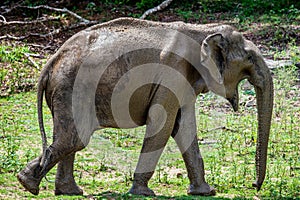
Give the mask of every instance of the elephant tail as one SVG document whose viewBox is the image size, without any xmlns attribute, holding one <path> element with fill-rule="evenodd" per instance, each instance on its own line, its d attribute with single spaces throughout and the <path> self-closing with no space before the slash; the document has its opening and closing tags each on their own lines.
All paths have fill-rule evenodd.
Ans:
<svg viewBox="0 0 300 200">
<path fill-rule="evenodd" d="M 53 65 L 54 65 L 57 59 L 57 56 L 53 56 L 47 63 L 43 68 L 43 70 L 42 70 L 38 81 L 37 96 L 38 119 L 38 120 L 42 141 L 42 146 L 43 152 L 41 161 L 40 166 L 44 166 L 45 162 L 47 156 L 46 155 L 48 146 L 47 142 L 47 138 L 44 126 L 43 115 L 43 98 L 45 91 L 46 90 L 50 75 L 52 72 Z"/>
<path fill-rule="evenodd" d="M 38 118 L 39 127 L 42 139 L 43 155 L 44 155 L 48 145 L 47 144 L 47 139 L 44 126 L 43 117 L 43 95 L 46 88 L 47 83 L 48 79 L 48 74 L 46 71 L 48 70 L 43 70 L 39 78 L 38 84 L 37 97 Z M 46 65 L 44 69 L 47 68 Z"/>
</svg>

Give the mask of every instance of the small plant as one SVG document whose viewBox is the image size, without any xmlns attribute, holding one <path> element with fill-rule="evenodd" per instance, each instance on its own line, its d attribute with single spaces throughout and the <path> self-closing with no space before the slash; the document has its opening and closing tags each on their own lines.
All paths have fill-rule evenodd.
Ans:
<svg viewBox="0 0 300 200">
<path fill-rule="evenodd" d="M 37 75 L 37 70 L 35 67 L 31 66 L 26 56 L 26 54 L 32 53 L 28 47 L 24 46 L 12 47 L 13 46 L 0 45 L 0 62 L 2 66 L 0 70 L 0 96 L 6 96 L 18 92 L 23 91 L 27 91 L 34 87 L 36 81 Z"/>
<path fill-rule="evenodd" d="M 136 6 L 140 9 L 149 9 L 153 7 L 157 6 L 163 2 L 160 0 L 141 0 L 141 1 L 136 3 Z"/>
<path fill-rule="evenodd" d="M 5 173 L 9 172 L 16 173 L 20 168 L 20 161 L 17 152 L 19 150 L 20 144 L 20 139 L 16 130 L 17 129 L 17 125 L 12 119 L 11 121 L 11 116 L 4 114 L 0 114 L 1 123 L 0 124 L 2 128 L 0 134 L 0 173 Z"/>
<path fill-rule="evenodd" d="M 23 4 L 27 6 L 32 6 L 43 5 L 47 4 L 47 1 L 45 0 L 40 0 L 36 1 L 30 0 L 25 0 Z"/>
<path fill-rule="evenodd" d="M 14 173 L 18 172 L 21 168 L 19 157 L 17 153 L 18 149 L 19 151 L 20 143 L 18 137 L 10 136 L 2 136 L 1 140 L 0 141 L 1 151 L 3 151 L 0 155 L 0 173 L 5 173 L 10 172 Z"/>
<path fill-rule="evenodd" d="M 187 11 L 179 9 L 176 10 L 176 11 L 179 16 L 183 17 L 186 22 L 187 20 L 192 18 L 194 15 L 193 11 L 189 11 L 191 10 Z"/>
<path fill-rule="evenodd" d="M 89 2 L 86 7 L 87 8 L 85 9 L 90 11 L 90 15 L 93 15 L 97 8 L 95 3 L 93 2 Z"/>
</svg>

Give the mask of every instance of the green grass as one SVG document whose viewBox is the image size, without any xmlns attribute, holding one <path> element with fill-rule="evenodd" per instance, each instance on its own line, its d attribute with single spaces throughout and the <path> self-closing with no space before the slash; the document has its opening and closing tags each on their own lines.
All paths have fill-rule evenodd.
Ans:
<svg viewBox="0 0 300 200">
<path fill-rule="evenodd" d="M 241 91 L 241 112 L 234 113 L 225 100 L 210 93 L 198 96 L 196 112 L 197 117 L 199 144 L 205 163 L 206 180 L 218 190 L 217 198 L 251 198 L 255 196 L 263 198 L 300 198 L 300 192 L 300 125 L 300 96 L 299 85 L 294 84 L 297 79 L 295 67 L 291 66 L 277 69 L 274 73 L 275 99 L 274 112 L 270 136 L 268 164 L 266 179 L 260 192 L 258 192 L 250 185 L 255 179 L 255 148 L 257 123 L 255 106 L 246 103 L 254 99 L 253 88 Z M 95 133 L 88 147 L 77 154 L 75 169 L 76 182 L 84 189 L 86 196 L 91 195 L 98 199 L 114 198 L 119 199 L 143 198 L 126 194 L 132 183 L 132 177 L 140 150 L 144 133 L 144 126 L 136 129 L 121 130 L 115 129 L 106 129 Z M 16 179 L 16 174 L 29 161 L 41 153 L 41 140 L 37 122 L 36 105 L 36 92 L 27 92 L 13 95 L 0 99 L 0 181 L 0 198 L 42 198 L 61 199 L 53 196 L 55 169 L 51 170 L 47 177 L 51 181 L 42 180 L 41 189 L 40 195 L 36 197 L 24 191 Z M 170 197 L 177 199 L 195 199 L 186 195 L 186 188 L 188 184 L 188 180 L 183 161 L 174 141 L 170 139 L 157 167 L 154 175 L 150 182 L 150 186 L 156 193 L 159 199 L 166 199 Z M 284 57 L 288 54 L 296 61 L 300 60 L 297 47 L 292 46 L 288 51 L 276 53 L 277 58 Z M 45 106 L 44 112 L 47 135 L 51 139 L 52 123 L 49 111 Z M 77 199 L 82 197 L 62 197 L 69 199 Z"/>
<path fill-rule="evenodd" d="M 0 61 L 1 65 L 0 72 L 0 96 L 7 96 L 14 93 L 19 92 L 29 91 L 33 88 L 35 84 L 38 71 L 29 61 L 26 55 L 32 53 L 29 48 L 30 47 L 24 46 L 15 46 L 7 45 L 0 43 Z"/>
</svg>

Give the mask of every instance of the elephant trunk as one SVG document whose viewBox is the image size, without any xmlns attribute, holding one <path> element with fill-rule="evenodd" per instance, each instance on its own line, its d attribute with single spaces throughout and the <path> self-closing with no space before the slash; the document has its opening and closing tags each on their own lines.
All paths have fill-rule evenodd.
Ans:
<svg viewBox="0 0 300 200">
<path fill-rule="evenodd" d="M 259 56 L 257 64 L 251 72 L 251 76 L 249 80 L 255 87 L 257 101 L 258 123 L 257 143 L 256 148 L 256 180 L 253 184 L 259 191 L 261 187 L 265 178 L 266 170 L 267 152 L 269 136 L 271 123 L 272 112 L 273 106 L 273 83 L 271 75 L 269 70 L 266 64 L 263 59 Z"/>
<path fill-rule="evenodd" d="M 235 112 L 239 110 L 239 95 L 238 88 L 236 88 L 234 93 L 233 96 L 234 97 L 228 98 L 227 99 L 230 103 L 232 107 Z"/>
</svg>

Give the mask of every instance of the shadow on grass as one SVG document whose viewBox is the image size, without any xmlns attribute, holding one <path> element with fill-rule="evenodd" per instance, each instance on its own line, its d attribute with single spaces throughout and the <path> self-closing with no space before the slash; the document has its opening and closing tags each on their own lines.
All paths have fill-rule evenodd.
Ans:
<svg viewBox="0 0 300 200">
<path fill-rule="evenodd" d="M 101 193 L 88 195 L 86 196 L 87 198 L 98 199 L 121 199 L 119 200 L 128 199 L 163 199 L 182 200 L 207 199 L 205 200 L 214 199 L 226 200 L 229 199 L 241 199 L 239 198 L 228 198 L 213 196 L 208 197 L 202 196 L 190 196 L 186 195 L 176 196 L 168 196 L 158 195 L 154 197 L 153 196 L 147 197 L 138 195 L 134 195 L 127 193 L 119 193 L 107 191 Z"/>
</svg>

